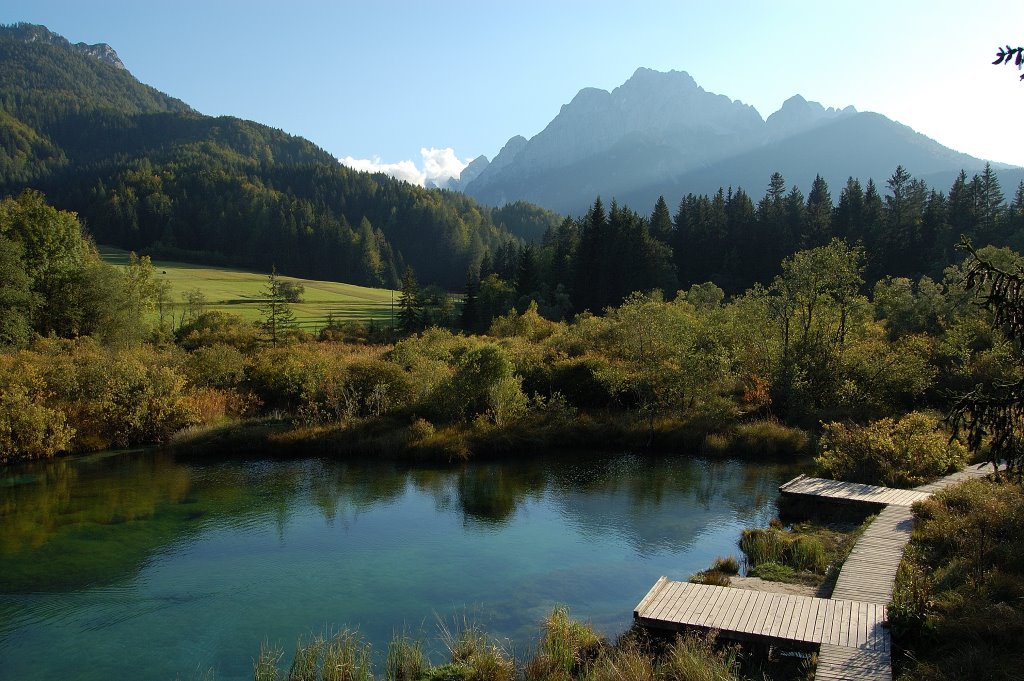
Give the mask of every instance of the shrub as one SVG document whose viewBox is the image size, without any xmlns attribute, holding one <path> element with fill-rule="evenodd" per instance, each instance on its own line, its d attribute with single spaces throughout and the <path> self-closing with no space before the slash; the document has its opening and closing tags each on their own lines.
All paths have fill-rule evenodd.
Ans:
<svg viewBox="0 0 1024 681">
<path fill-rule="evenodd" d="M 70 449 L 75 430 L 68 425 L 64 414 L 39 403 L 31 398 L 24 386 L 7 384 L 0 393 L 0 463 L 25 459 L 49 458 L 55 454 Z"/>
<path fill-rule="evenodd" d="M 413 390 L 410 378 L 402 369 L 393 363 L 377 359 L 359 360 L 347 365 L 345 385 L 354 391 L 360 404 L 360 414 L 365 415 L 380 416 L 393 410 L 405 407 L 412 401 Z"/>
<path fill-rule="evenodd" d="M 244 379 L 246 360 L 242 352 L 233 346 L 218 342 L 196 348 L 188 357 L 186 361 L 186 371 L 191 382 L 195 385 L 226 389 L 238 387 Z"/>
<path fill-rule="evenodd" d="M 191 351 L 201 347 L 217 344 L 228 345 L 242 351 L 251 351 L 259 345 L 259 334 L 256 327 L 235 314 L 212 311 L 201 314 L 193 321 L 179 328 L 175 334 L 175 339 L 180 346 Z"/>
<path fill-rule="evenodd" d="M 950 440 L 948 433 L 942 429 L 939 418 L 930 414 L 913 412 L 897 420 L 881 419 L 865 426 L 849 425 L 834 422 L 824 425 L 819 445 L 820 453 L 815 460 L 818 467 L 823 473 L 836 479 L 888 486 L 913 486 L 961 468 L 968 461 L 968 451 L 958 440 Z"/>
<path fill-rule="evenodd" d="M 712 570 L 718 571 L 728 575 L 738 575 L 740 566 L 739 561 L 733 556 L 726 557 L 717 557 L 712 566 Z"/>
</svg>

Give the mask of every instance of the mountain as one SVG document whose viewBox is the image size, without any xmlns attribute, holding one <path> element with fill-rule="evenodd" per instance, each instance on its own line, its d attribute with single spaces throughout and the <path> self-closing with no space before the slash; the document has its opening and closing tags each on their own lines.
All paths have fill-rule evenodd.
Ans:
<svg viewBox="0 0 1024 681">
<path fill-rule="evenodd" d="M 581 214 L 599 194 L 646 210 L 661 194 L 674 200 L 689 192 L 714 193 L 719 187 L 742 186 L 758 195 L 773 172 L 780 171 L 789 182 L 808 188 L 818 173 L 837 190 L 851 176 L 883 183 L 900 163 L 916 176 L 930 177 L 944 187 L 963 169 L 972 172 L 984 168 L 984 161 L 950 149 L 879 114 L 856 111 L 853 107 L 829 108 L 795 95 L 765 121 L 753 107 L 704 90 L 686 72 L 659 72 L 641 67 L 622 85 L 609 92 L 588 87 L 580 91 L 541 132 L 529 140 L 516 136 L 476 178 L 462 184 L 468 194 L 492 206 L 523 199 L 557 211 Z"/>
<path fill-rule="evenodd" d="M 416 187 L 383 175 L 352 171 L 310 141 L 261 124 L 232 117 L 206 117 L 182 102 L 136 80 L 108 45 L 75 45 L 39 25 L 0 26 L 0 197 L 29 188 L 42 190 L 53 205 L 77 212 L 97 242 L 186 259 L 269 269 L 275 264 L 282 273 L 370 285 L 396 285 L 403 267 L 412 266 L 419 280 L 461 289 L 467 268 L 514 239 L 509 229 L 533 227 L 537 211 L 505 211 L 498 226 L 490 210 L 460 193 Z"/>
</svg>

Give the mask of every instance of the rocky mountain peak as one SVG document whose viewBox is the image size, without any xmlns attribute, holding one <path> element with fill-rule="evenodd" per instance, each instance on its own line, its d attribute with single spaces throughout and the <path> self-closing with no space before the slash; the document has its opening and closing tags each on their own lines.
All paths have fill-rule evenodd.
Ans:
<svg viewBox="0 0 1024 681">
<path fill-rule="evenodd" d="M 806 100 L 803 96 L 797 94 L 786 100 L 780 109 L 768 117 L 766 122 L 769 137 L 774 140 L 804 131 L 843 116 L 855 114 L 857 110 L 851 106 L 842 109 L 826 108 L 820 103 Z"/>
<path fill-rule="evenodd" d="M 91 57 L 121 70 L 127 69 L 115 51 L 110 45 L 105 43 L 89 44 L 82 42 L 72 44 L 64 37 L 52 32 L 45 26 L 21 22 L 11 25 L 0 26 L 0 35 L 5 34 L 15 39 L 28 43 L 41 43 L 72 50 Z"/>
</svg>

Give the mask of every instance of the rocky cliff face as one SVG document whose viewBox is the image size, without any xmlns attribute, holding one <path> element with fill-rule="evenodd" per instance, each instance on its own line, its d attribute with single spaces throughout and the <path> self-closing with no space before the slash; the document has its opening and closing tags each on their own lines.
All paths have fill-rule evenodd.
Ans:
<svg viewBox="0 0 1024 681">
<path fill-rule="evenodd" d="M 66 38 L 50 31 L 44 26 L 26 23 L 18 23 L 10 26 L 2 26 L 0 30 L 8 32 L 14 37 L 25 42 L 37 42 L 67 48 L 97 59 L 119 69 L 126 70 L 125 66 L 113 48 L 104 42 L 90 45 L 82 42 L 72 44 Z"/>
</svg>

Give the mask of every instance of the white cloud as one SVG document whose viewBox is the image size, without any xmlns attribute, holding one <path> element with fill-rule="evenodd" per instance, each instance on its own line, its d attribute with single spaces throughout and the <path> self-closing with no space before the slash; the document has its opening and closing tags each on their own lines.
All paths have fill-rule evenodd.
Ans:
<svg viewBox="0 0 1024 681">
<path fill-rule="evenodd" d="M 426 180 L 426 174 L 417 168 L 415 163 L 409 159 L 395 163 L 382 163 L 378 156 L 371 159 L 358 159 L 348 156 L 338 160 L 344 165 L 356 170 L 374 173 L 383 173 L 404 181 L 423 186 Z"/>
<path fill-rule="evenodd" d="M 463 169 L 468 165 L 468 161 L 462 161 L 456 157 L 454 150 L 450 147 L 441 149 L 435 148 L 421 148 L 420 152 L 423 160 L 423 166 L 427 179 L 433 181 L 437 184 L 442 184 L 453 177 L 458 178 Z"/>
<path fill-rule="evenodd" d="M 411 160 L 404 160 L 394 163 L 384 163 L 378 156 L 371 159 L 359 159 L 349 156 L 338 159 L 341 163 L 356 170 L 371 172 L 379 172 L 421 186 L 426 186 L 428 182 L 441 185 L 451 178 L 457 178 L 463 169 L 468 165 L 469 159 L 464 161 L 459 159 L 452 148 L 421 148 L 421 165 Z"/>
</svg>

